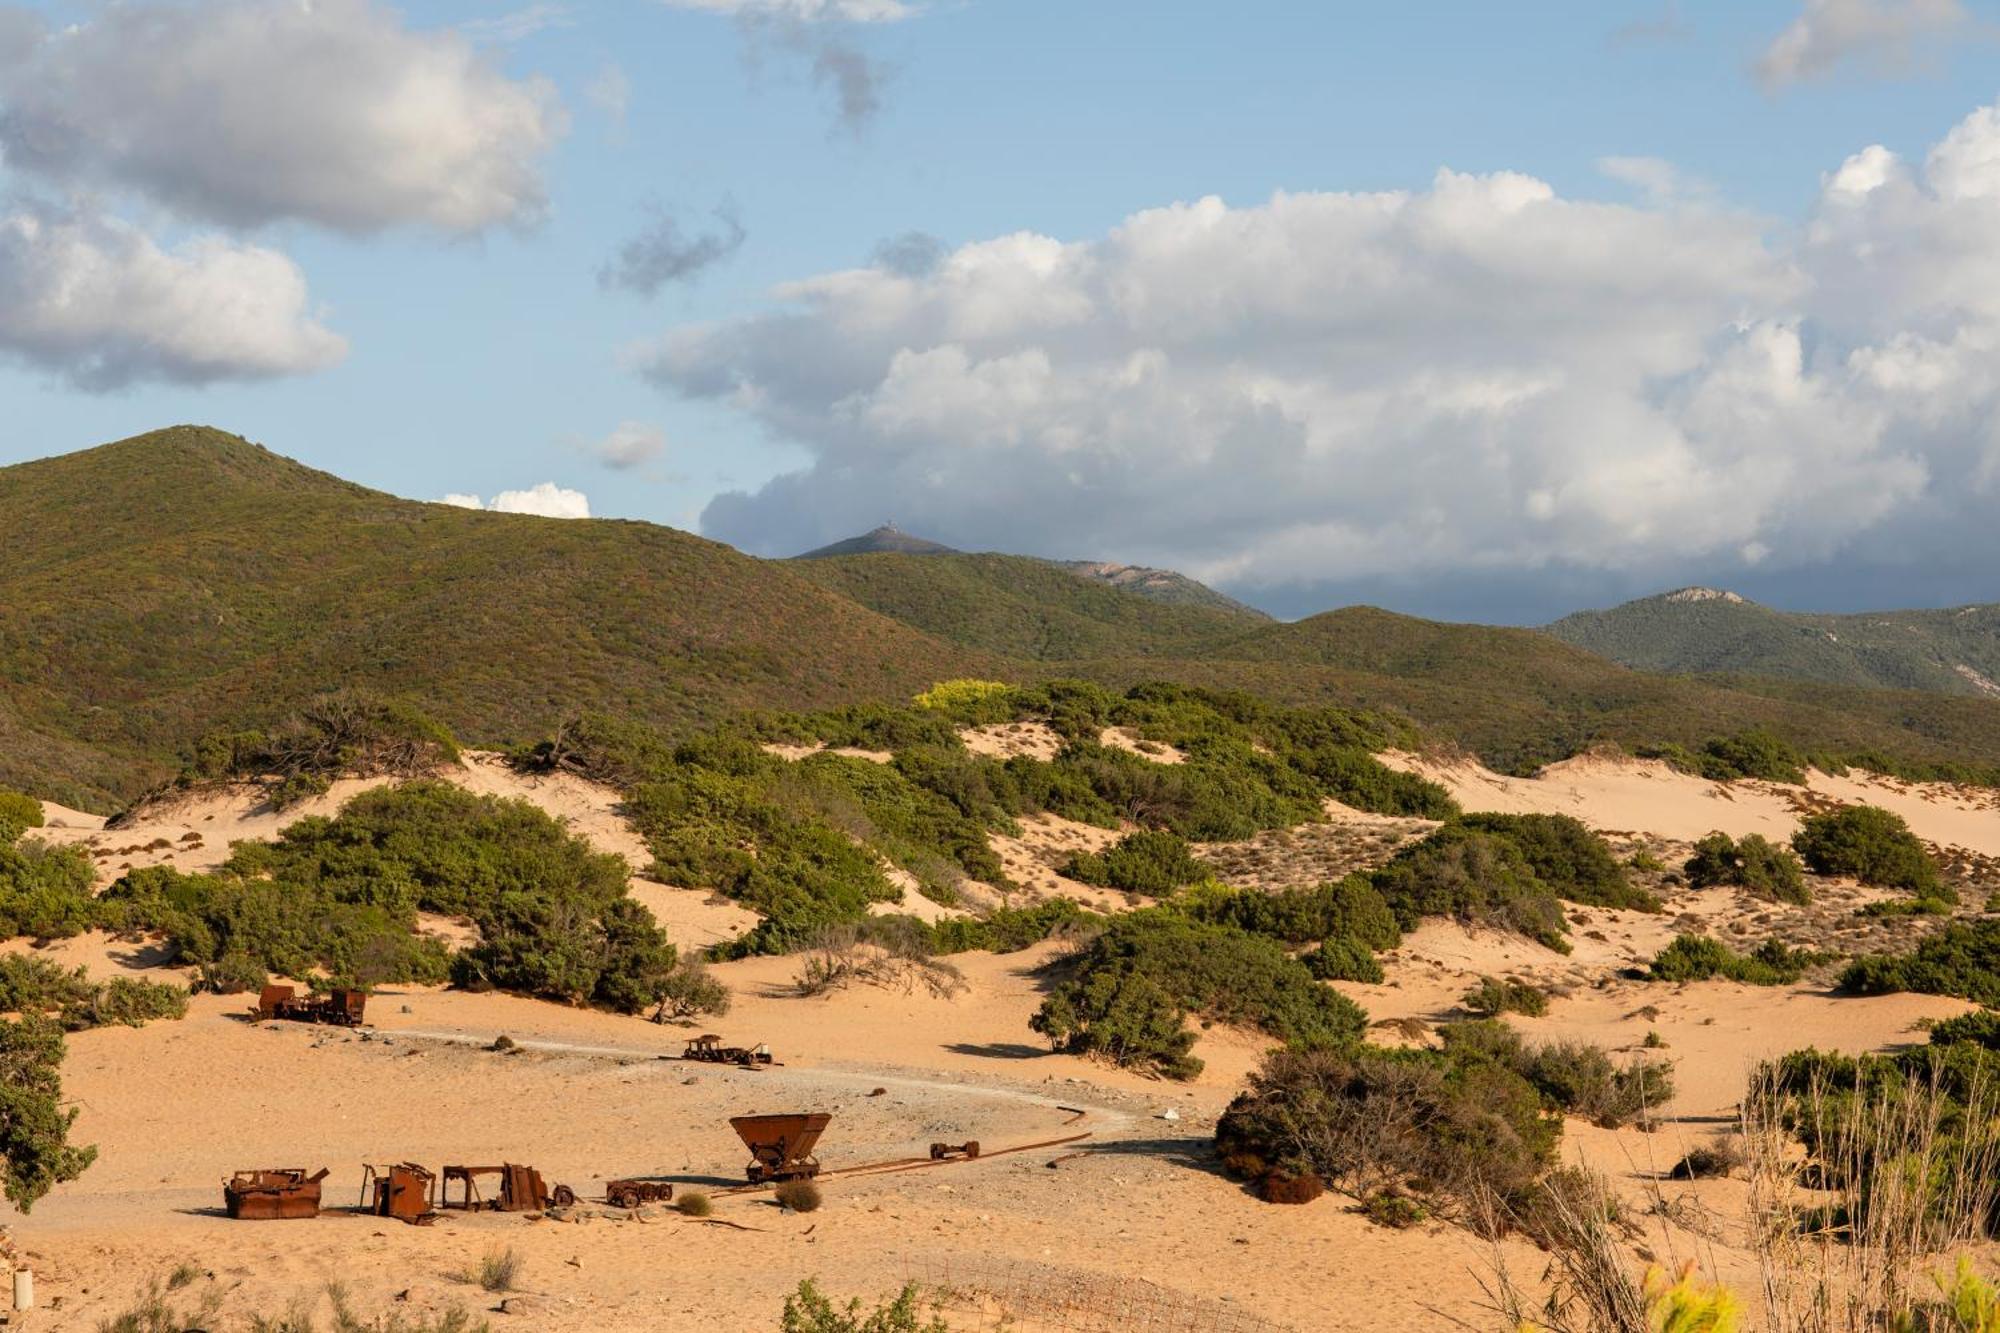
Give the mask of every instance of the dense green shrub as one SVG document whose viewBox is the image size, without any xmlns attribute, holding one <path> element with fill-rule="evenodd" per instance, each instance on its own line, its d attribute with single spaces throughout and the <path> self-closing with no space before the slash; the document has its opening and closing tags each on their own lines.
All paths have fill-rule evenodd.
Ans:
<svg viewBox="0 0 2000 1333">
<path fill-rule="evenodd" d="M 1815 874 L 1851 876 L 1862 883 L 1906 891 L 1920 899 L 1941 898 L 1956 902 L 1956 895 L 1941 882 L 1935 863 L 1901 817 L 1889 811 L 1869 806 L 1850 806 L 1806 817 L 1792 840 L 1795 849 Z"/>
<path fill-rule="evenodd" d="M 1658 900 L 1630 884 L 1626 871 L 1604 839 L 1575 818 L 1566 815 L 1481 813 L 1464 817 L 1462 826 L 1506 839 L 1517 850 L 1529 873 L 1559 898 L 1579 904 L 1658 911 Z"/>
<path fill-rule="evenodd" d="M 1513 930 L 1558 951 L 1567 952 L 1566 920 L 1556 895 L 1535 877 L 1511 839 L 1458 824 L 1449 824 L 1423 840 L 1399 850 L 1389 863 L 1372 873 L 1372 883 L 1391 908 L 1401 930 L 1413 929 L 1424 916 L 1441 916 Z"/>
<path fill-rule="evenodd" d="M 106 983 L 93 983 L 82 966 L 70 971 L 48 960 L 30 955 L 0 955 L 0 1011 L 55 1019 L 68 1032 L 109 1025 L 142 1026 L 153 1019 L 177 1019 L 185 1016 L 188 994 L 182 986 L 117 976 Z"/>
<path fill-rule="evenodd" d="M 1456 1061 L 1484 1060 L 1511 1070 L 1533 1086 L 1548 1108 L 1584 1118 L 1609 1129 L 1626 1124 L 1663 1105 L 1674 1095 L 1670 1064 L 1636 1059 L 1619 1067 L 1602 1048 L 1582 1042 L 1553 1042 L 1530 1047 L 1514 1029 L 1495 1018 L 1445 1024 L 1439 1031 L 1445 1054 Z"/>
<path fill-rule="evenodd" d="M 1650 967 L 1650 978 L 1662 982 L 1689 982 L 1719 977 L 1751 985 L 1787 985 L 1797 981 L 1807 968 L 1821 961 L 1821 956 L 1808 950 L 1789 948 L 1775 938 L 1766 940 L 1748 955 L 1740 955 L 1713 938 L 1683 933 L 1657 955 Z"/>
<path fill-rule="evenodd" d="M 1366 1016 L 1353 1003 L 1317 982 L 1310 970 L 1273 941 L 1232 928 L 1199 924 L 1153 909 L 1118 918 L 1075 959 L 1070 975 L 1053 989 L 1030 1023 L 1059 1050 L 1102 1056 L 1122 1065 L 1153 1069 L 1170 1077 L 1189 1078 L 1199 1070 L 1183 1020 L 1190 1013 L 1212 1021 L 1255 1027 L 1287 1041 L 1340 1046 L 1360 1039 Z"/>
<path fill-rule="evenodd" d="M 1956 996 L 1990 1006 L 2000 1006 L 2000 920 L 1986 919 L 1973 922 L 1950 924 L 1919 942 L 1913 952 L 1902 955 L 1868 954 L 1855 959 L 1841 974 L 1840 989 L 1859 994 L 1880 994 L 1901 991 Z"/>
<path fill-rule="evenodd" d="M 0 787 L 0 844 L 12 844 L 25 831 L 44 826 L 44 816 L 39 801 L 10 788 Z"/>
<path fill-rule="evenodd" d="M 916 696 L 915 707 L 941 712 L 960 726 L 973 727 L 1014 721 L 1018 705 L 1015 687 L 1000 681 L 961 678 L 938 682 L 930 689 Z"/>
<path fill-rule="evenodd" d="M 1101 852 L 1076 854 L 1062 869 L 1062 873 L 1084 883 L 1163 898 L 1179 887 L 1209 878 L 1210 870 L 1192 855 L 1185 840 L 1169 832 L 1143 830 L 1125 836 Z"/>
<path fill-rule="evenodd" d="M 933 950 L 941 955 L 979 949 L 999 953 L 1018 951 L 1057 935 L 1085 935 L 1101 928 L 1107 919 L 1066 898 L 1052 898 L 1028 908 L 997 908 L 984 917 L 949 917 L 931 924 L 930 931 Z"/>
<path fill-rule="evenodd" d="M 1268 892 L 1230 889 L 1215 883 L 1189 890 L 1173 900 L 1171 908 L 1195 920 L 1232 926 L 1294 945 L 1347 937 L 1375 950 L 1395 948 L 1402 936 L 1394 911 L 1366 874 L 1357 874 L 1315 887 Z"/>
<path fill-rule="evenodd" d="M 1699 840 L 1683 871 L 1691 888 L 1701 889 L 1720 886 L 1744 887 L 1758 896 L 1782 902 L 1803 905 L 1812 901 L 1797 855 L 1753 832 L 1739 842 L 1719 830 Z"/>
<path fill-rule="evenodd" d="M 95 907 L 91 889 L 96 874 L 89 856 L 82 848 L 49 846 L 31 838 L 15 843 L 0 841 L 0 937 L 66 938 L 80 933 L 94 924 Z"/>
<path fill-rule="evenodd" d="M 1703 746 L 1700 758 L 1700 775 L 1720 781 L 1750 778 L 1792 785 L 1805 783 L 1804 757 L 1791 745 L 1768 731 L 1750 730 L 1729 736 L 1710 739 Z"/>
<path fill-rule="evenodd" d="M 1968 1042 L 2000 1052 L 2000 1012 L 1988 1009 L 1965 1014 L 1933 1024 L 1928 1035 L 1932 1045 L 1947 1045 L 1957 1042 Z"/>
<path fill-rule="evenodd" d="M 28 1016 L 18 1020 L 0 1020 L 0 1155 L 5 1161 L 4 1195 L 25 1213 L 55 1185 L 76 1179 L 96 1158 L 96 1148 L 71 1146 L 67 1137 L 80 1110 L 64 1107 L 59 1072 L 66 1048 L 62 1029 L 44 1017 Z"/>
<path fill-rule="evenodd" d="M 675 953 L 644 908 L 624 895 L 628 868 L 618 856 L 600 854 L 533 804 L 474 795 L 449 784 L 421 781 L 362 793 L 332 819 L 310 817 L 289 825 L 275 843 L 240 843 L 216 875 L 184 875 L 164 867 L 133 871 L 108 890 L 101 905 L 106 922 L 119 929 L 163 931 L 188 961 L 302 977 L 322 970 L 335 980 L 359 983 L 454 981 L 633 1012 L 657 1003 L 676 965 Z M 417 912 L 472 918 L 480 933 L 479 943 L 452 960 L 442 942 L 415 931 Z"/>
<path fill-rule="evenodd" d="M 1543 990 L 1527 982 L 1487 976 L 1461 997 L 1461 1004 L 1466 1010 L 1481 1017 L 1496 1017 L 1509 1012 L 1533 1017 L 1544 1015 L 1548 1008 L 1548 996 Z"/>
<path fill-rule="evenodd" d="M 1282 1049 L 1271 1053 L 1218 1122 L 1215 1141 L 1225 1166 L 1236 1175 L 1259 1179 L 1272 1172 L 1316 1176 L 1361 1197 L 1386 1189 L 1418 1193 L 1437 1211 L 1476 1226 L 1507 1223 L 1487 1210 L 1488 1203 L 1519 1204 L 1553 1161 L 1562 1121 L 1544 1113 L 1539 1093 L 1518 1072 L 1474 1052 L 1358 1049 Z"/>
<path fill-rule="evenodd" d="M 1339 980 L 1376 984 L 1383 982 L 1385 975 L 1381 965 L 1367 945 L 1353 938 L 1340 937 L 1327 939 L 1319 947 L 1303 956 L 1302 960 L 1313 976 L 1322 980 Z"/>
</svg>

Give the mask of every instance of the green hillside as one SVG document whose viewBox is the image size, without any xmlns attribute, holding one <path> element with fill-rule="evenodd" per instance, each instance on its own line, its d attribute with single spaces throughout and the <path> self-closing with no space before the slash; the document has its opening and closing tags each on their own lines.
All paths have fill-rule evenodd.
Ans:
<svg viewBox="0 0 2000 1333">
<path fill-rule="evenodd" d="M 1636 672 L 1536 631 L 1439 624 L 1357 607 L 1283 625 L 1242 610 L 1165 602 L 1031 558 L 886 554 L 767 562 L 674 530 L 635 522 L 546 520 L 406 501 L 346 483 L 214 430 L 184 427 L 0 471 L 0 526 L 11 538 L 0 571 L 0 784 L 106 811 L 178 771 L 197 739 L 216 731 L 267 725 L 328 690 L 350 688 L 411 702 L 475 745 L 538 740 L 562 718 L 587 710 L 651 725 L 674 738 L 744 709 L 812 709 L 909 698 L 937 680 L 968 675 L 1023 683 L 1078 676 L 1122 687 L 1156 679 L 1253 692 L 1275 701 L 1391 710 L 1505 768 L 1529 768 L 1599 741 L 1696 746 L 1716 735 L 1762 726 L 1809 753 L 1874 753 L 1899 766 L 1958 765 L 1990 772 L 2000 751 L 2000 703 L 1971 697 L 1750 677 L 1710 680 Z"/>
<path fill-rule="evenodd" d="M 1550 635 L 1643 671 L 1744 675 L 2000 698 L 2000 606 L 1835 615 L 1781 612 L 1716 590 L 1696 588 L 1638 600 L 1607 610 L 1576 613 L 1547 627 Z"/>
<path fill-rule="evenodd" d="M 468 739 L 491 743 L 537 735 L 569 710 L 597 707 L 675 730 L 745 707 L 816 707 L 918 691 L 939 677 L 995 671 L 985 656 L 937 641 L 799 577 L 789 565 L 757 560 L 677 530 L 639 523 L 558 521 L 406 501 L 347 483 L 211 429 L 179 427 L 71 455 L 0 469 L 0 525 L 10 536 L 0 574 L 0 782 L 102 806 L 172 772 L 178 753 L 207 730 L 261 723 L 315 693 L 341 685 L 410 697 Z"/>
<path fill-rule="evenodd" d="M 1032 661 L 1047 662 L 1102 656 L 1196 656 L 1269 620 L 1256 611 L 1161 600 L 1102 581 L 1081 577 L 1053 562 L 1022 556 L 950 554 L 913 555 L 881 553 L 816 559 L 798 564 L 800 573 L 877 611 L 956 644 Z"/>
</svg>

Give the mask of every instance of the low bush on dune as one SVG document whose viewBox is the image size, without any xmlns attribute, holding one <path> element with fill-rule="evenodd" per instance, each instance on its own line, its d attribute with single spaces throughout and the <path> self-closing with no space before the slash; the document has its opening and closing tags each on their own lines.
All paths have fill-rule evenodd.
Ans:
<svg viewBox="0 0 2000 1333">
<path fill-rule="evenodd" d="M 1683 866 L 1689 887 L 1700 889 L 1722 886 L 1743 887 L 1759 897 L 1799 905 L 1812 901 L 1797 854 L 1756 834 L 1747 835 L 1739 842 L 1723 832 L 1713 832 L 1695 844 L 1694 853 Z"/>
<path fill-rule="evenodd" d="M 1684 982 L 1721 978 L 1751 985 L 1787 985 L 1797 981 L 1808 968 L 1825 960 L 1810 950 L 1789 948 L 1775 938 L 1765 941 L 1747 955 L 1737 954 L 1721 942 L 1705 936 L 1682 934 L 1656 956 L 1649 969 L 1650 979 L 1665 982 Z"/>
<path fill-rule="evenodd" d="M 1508 1013 L 1516 1013 L 1532 1017 L 1547 1014 L 1548 997 L 1545 991 L 1529 983 L 1512 979 L 1501 979 L 1487 976 L 1461 997 L 1461 1004 L 1468 1011 L 1480 1017 L 1496 1017 Z"/>
<path fill-rule="evenodd" d="M 794 1179 L 781 1182 L 776 1187 L 774 1193 L 776 1200 L 782 1207 L 797 1213 L 809 1213 L 817 1211 L 823 1205 L 823 1194 L 815 1182 L 805 1179 Z"/>
<path fill-rule="evenodd" d="M 270 729 L 209 734 L 197 743 L 180 776 L 183 783 L 235 778 L 264 781 L 270 803 L 278 809 L 326 791 L 333 779 L 346 775 L 420 776 L 459 759 L 459 748 L 449 730 L 410 704 L 346 690 L 318 697 Z"/>
<path fill-rule="evenodd" d="M 0 786 L 0 844 L 10 844 L 16 841 L 23 832 L 44 826 L 44 817 L 40 802 L 20 792 Z"/>
<path fill-rule="evenodd" d="M 38 1014 L 25 1014 L 18 1019 L 0 1020 L 0 1158 L 4 1158 L 5 1173 L 0 1192 L 25 1214 L 54 1186 L 78 1178 L 96 1158 L 95 1147 L 71 1145 L 68 1136 L 80 1109 L 64 1104 L 59 1070 L 67 1049 L 63 1032 L 57 1023 Z"/>
<path fill-rule="evenodd" d="M 1194 1040 L 1184 1024 L 1188 1016 L 1254 1027 L 1287 1041 L 1341 1046 L 1360 1039 L 1366 1015 L 1350 1001 L 1318 983 L 1311 971 L 1275 942 L 1233 928 L 1200 924 L 1154 909 L 1117 918 L 1076 958 L 1030 1022 L 1058 1050 L 1095 1056 L 1176 1078 L 1193 1077 L 1201 1063 L 1189 1054 Z"/>
<path fill-rule="evenodd" d="M 1920 900 L 1956 901 L 1956 893 L 1941 881 L 1935 862 L 1899 815 L 1873 806 L 1850 806 L 1806 817 L 1792 840 L 1795 850 L 1814 873 L 1831 876 L 1849 876 L 1865 884 L 1901 890 Z"/>
<path fill-rule="evenodd" d="M 982 917 L 948 917 L 931 924 L 929 929 L 934 949 L 939 955 L 978 950 L 1000 953 L 1013 952 L 1054 937 L 1085 939 L 1103 927 L 1107 918 L 1065 898 L 1052 898 L 1027 908 L 997 908 Z"/>
<path fill-rule="evenodd" d="M 1379 962 L 1366 944 L 1353 938 L 1336 938 L 1324 941 L 1319 947 L 1302 956 L 1302 961 L 1313 976 L 1322 980 L 1336 980 L 1380 984 L 1386 976 Z"/>
<path fill-rule="evenodd" d="M 1488 1231 L 1530 1222 L 1540 1184 L 1553 1166 L 1565 1112 L 1613 1125 L 1627 1122 L 1672 1095 L 1666 1066 L 1637 1064 L 1620 1068 L 1597 1048 L 1564 1044 L 1531 1048 L 1502 1023 L 1484 1021 L 1445 1026 L 1443 1048 L 1386 1050 L 1370 1047 L 1284 1049 L 1270 1053 L 1217 1125 L 1217 1148 L 1227 1169 L 1249 1178 L 1314 1176 L 1362 1198 L 1415 1196 L 1430 1211 Z"/>
<path fill-rule="evenodd" d="M 841 1307 L 825 1296 L 813 1279 L 806 1279 L 786 1298 L 780 1317 L 779 1333 L 951 1333 L 942 1316 L 924 1317 L 921 1308 L 921 1291 L 915 1283 L 909 1284 L 889 1303 L 867 1310 L 857 1297 Z"/>
<path fill-rule="evenodd" d="M 155 1019 L 177 1019 L 185 1016 L 189 992 L 182 986 L 117 976 L 106 982 L 92 982 L 84 968 L 66 969 L 45 959 L 27 955 L 0 955 L 0 1012 L 52 1018 L 67 1031 L 117 1025 L 137 1027 Z"/>
<path fill-rule="evenodd" d="M 1678 769 L 1719 783 L 1753 778 L 1788 785 L 1804 784 L 1806 757 L 1793 746 L 1768 731 L 1755 729 L 1710 739 L 1694 752 L 1676 744 L 1645 746 L 1636 751 L 1640 757 L 1661 759 Z"/>
<path fill-rule="evenodd" d="M 0 840 L 0 938 L 23 936 L 39 938 L 68 938 L 93 926 L 96 911 L 91 891 L 95 873 L 90 857 L 82 848 L 52 847 L 29 837 L 16 842 Z"/>
<path fill-rule="evenodd" d="M 1293 945 L 1340 939 L 1354 940 L 1373 950 L 1391 949 L 1401 942 L 1401 932 L 1394 911 L 1366 874 L 1357 874 L 1318 886 L 1269 892 L 1230 889 L 1219 885 L 1198 886 L 1175 897 L 1170 906 L 1172 910 L 1199 922 L 1231 926 Z"/>
<path fill-rule="evenodd" d="M 1127 835 L 1100 852 L 1080 853 L 1065 863 L 1061 873 L 1087 884 L 1163 898 L 1178 888 L 1210 878 L 1210 870 L 1193 856 L 1186 841 L 1172 832 L 1143 830 Z"/>
<path fill-rule="evenodd" d="M 1631 884 L 1625 870 L 1603 839 L 1572 818 L 1557 815 L 1477 815 L 1449 823 L 1421 841 L 1405 847 L 1369 877 L 1403 929 L 1412 929 L 1423 916 L 1442 916 L 1513 930 L 1558 951 L 1568 951 L 1562 902 L 1657 911 L 1658 899 Z"/>
<path fill-rule="evenodd" d="M 1987 919 L 1974 922 L 1951 924 L 1919 942 L 1912 952 L 1900 955 L 1872 954 L 1857 958 L 1841 973 L 1840 989 L 1859 994 L 1879 994 L 1903 991 L 1954 996 L 1990 1006 L 2000 1005 L 2000 920 Z"/>
<path fill-rule="evenodd" d="M 1966 1042 L 2000 1052 L 2000 1013 L 1992 1010 L 1981 1010 L 1933 1023 L 1929 1031 L 1929 1040 L 1932 1045 L 1949 1045 L 1956 1042 Z"/>
</svg>

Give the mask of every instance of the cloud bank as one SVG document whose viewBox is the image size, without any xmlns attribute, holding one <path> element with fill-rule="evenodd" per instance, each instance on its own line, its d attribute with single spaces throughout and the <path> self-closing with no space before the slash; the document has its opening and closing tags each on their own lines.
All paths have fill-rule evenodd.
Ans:
<svg viewBox="0 0 2000 1333">
<path fill-rule="evenodd" d="M 9 43 L 11 54 L 0 71 L 0 148 L 11 171 L 63 187 L 114 187 L 132 190 L 189 218 L 237 227 L 300 219 L 353 234 L 413 223 L 456 234 L 535 221 L 546 208 L 538 161 L 565 130 L 564 114 L 546 80 L 507 78 L 458 30 L 416 31 L 368 0 L 176 0 L 102 6 L 80 25 Z"/>
<path fill-rule="evenodd" d="M 2000 113 L 1986 107 L 1955 127 L 1920 164 L 1871 147 L 1831 171 L 1811 217 L 1792 229 L 1669 191 L 1640 206 L 1567 199 L 1526 175 L 1440 173 L 1424 191 L 1279 195 L 1253 208 L 1208 199 L 1137 213 L 1102 238 L 1069 241 L 1026 233 L 966 244 L 929 266 L 880 262 L 784 285 L 766 314 L 677 329 L 630 355 L 641 372 L 674 394 L 728 404 L 812 460 L 753 492 L 718 495 L 703 514 L 703 532 L 765 554 L 792 553 L 872 526 L 884 512 L 963 547 L 1095 555 L 1174 566 L 1246 589 L 1406 578 L 1509 580 L 1531 571 L 1799 570 L 1842 558 L 1926 562 L 2000 557 L 1992 511 L 2000 479 Z"/>
<path fill-rule="evenodd" d="M 321 325 L 310 306 L 305 279 L 293 261 L 276 251 L 207 235 L 168 251 L 126 222 L 91 211 L 22 204 L 0 212 L 0 353 L 57 374 L 88 390 L 107 390 L 147 380 L 192 383 L 265 378 L 320 370 L 340 362 L 347 350 L 346 340 Z"/>
</svg>

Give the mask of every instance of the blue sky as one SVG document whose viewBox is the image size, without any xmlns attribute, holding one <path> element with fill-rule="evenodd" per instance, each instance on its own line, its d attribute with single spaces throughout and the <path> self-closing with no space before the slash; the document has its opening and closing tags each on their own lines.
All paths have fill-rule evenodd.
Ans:
<svg viewBox="0 0 2000 1333">
<path fill-rule="evenodd" d="M 0 97 L 12 117 L 80 136 L 50 154 L 0 135 L 0 178 L 18 229 L 0 280 L 40 294 L 42 318 L 0 319 L 0 464 L 58 453 L 183 420 L 214 423 L 340 475 L 417 499 L 552 486 L 584 494 L 592 515 L 663 521 L 779 555 L 888 519 L 954 544 L 1175 564 L 1289 614 L 1360 597 L 1419 612 L 1505 622 L 1696 580 L 1826 608 L 1993 599 L 1989 499 L 1994 308 L 1947 294 L 2000 273 L 1976 242 L 1990 198 L 1924 167 L 1933 147 L 1995 100 L 1993 11 L 1948 0 L 1384 5 L 943 0 L 864 20 L 870 0 L 694 0 L 540 6 L 131 0 L 0 11 Z M 170 137 L 139 151 L 104 147 L 146 122 L 198 128 L 262 113 L 141 87 L 115 109 L 82 108 L 74 66 L 115 70 L 143 44 L 106 15 L 167 14 L 206 44 L 197 69 L 278 68 L 265 105 L 293 142 L 256 137 L 301 176 L 265 193 Z M 53 217 L 95 225 L 92 254 L 213 245 L 259 257 L 255 271 L 208 273 L 162 304 L 167 330 L 122 309 L 89 318 L 62 304 L 48 239 Z M 437 67 L 454 100 L 437 119 L 383 130 L 313 61 L 319 42 L 343 61 Z M 1915 337 L 1951 364 L 1964 402 L 1948 420 L 1858 374 Z M 1874 144 L 1907 166 L 1914 202 L 1829 221 L 1829 179 Z M 622 246 L 668 218 L 682 243 L 710 235 L 713 262 L 630 289 L 599 280 Z M 494 171 L 498 196 L 473 210 L 386 183 L 385 157 L 435 155 L 440 178 Z M 1720 402 L 1738 358 L 1769 358 L 1763 327 L 1803 363 L 1780 399 Z M 306 292 L 211 346 L 185 347 L 186 326 L 235 318 L 234 281 L 268 294 L 289 271 Z M 1498 172 L 1533 178 L 1570 212 L 1491 240 L 1519 193 Z M 1313 270 L 1303 310 L 1284 309 L 1284 279 L 1237 265 L 1278 234 L 1274 263 Z M 877 247 L 911 233 L 935 239 L 926 272 L 888 277 Z M 1320 317 L 1387 265 L 1399 276 L 1354 325 Z M 1194 223 L 1123 230 L 1135 215 L 1215 196 L 1222 208 Z M 1375 191 L 1438 210 L 1374 233 Z M 844 117 L 832 69 L 860 75 L 880 106 Z M 806 298 L 784 286 L 858 270 L 877 277 Z M 1554 295 L 1526 329 L 1509 312 L 1523 283 Z M 313 188 L 354 171 L 365 217 Z M 1276 193 L 1336 201 L 1307 218 L 1267 210 Z M 1849 256 L 1917 255 L 1849 285 Z M 1435 303 L 1434 319 L 1371 337 L 1398 310 Z M 1601 245 L 1608 255 L 1583 274 L 1542 268 Z M 1195 347 L 1174 324 L 1231 312 Z M 1064 249 L 981 250 L 1023 232 Z M 910 293 L 975 269 L 989 286 Z M 1469 204 L 1439 183 L 1440 167 L 1473 181 Z M 495 142 L 462 150 L 455 114 Z M 624 467 L 596 451 L 623 424 Z M 1655 346 L 1637 326 L 1658 319 L 1674 346 Z M 1143 402 L 1118 370 L 1145 363 Z M 888 300 L 902 313 L 851 337 Z"/>
</svg>

